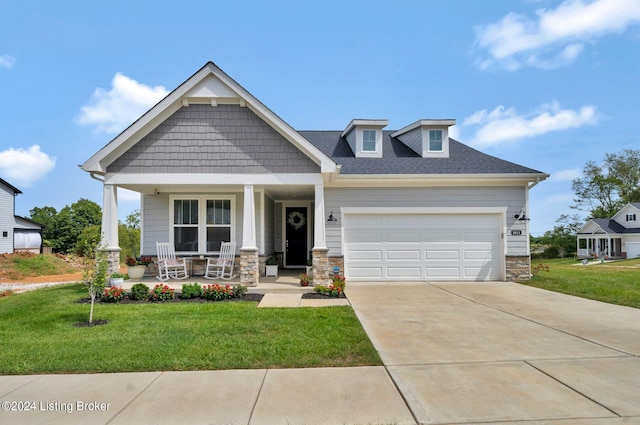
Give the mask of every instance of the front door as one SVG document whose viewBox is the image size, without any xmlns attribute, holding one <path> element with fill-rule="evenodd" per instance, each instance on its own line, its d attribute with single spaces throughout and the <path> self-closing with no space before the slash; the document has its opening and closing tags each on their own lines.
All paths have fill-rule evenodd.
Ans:
<svg viewBox="0 0 640 425">
<path fill-rule="evenodd" d="M 307 234 L 308 216 L 307 207 L 286 207 L 285 210 L 285 235 L 286 239 L 285 244 L 286 254 L 285 256 L 286 266 L 301 266 L 306 265 L 308 253 L 307 252 Z"/>
</svg>

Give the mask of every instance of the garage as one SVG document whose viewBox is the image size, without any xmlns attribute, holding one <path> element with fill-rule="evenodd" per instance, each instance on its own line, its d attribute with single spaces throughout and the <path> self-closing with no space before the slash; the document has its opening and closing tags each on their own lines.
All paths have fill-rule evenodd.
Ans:
<svg viewBox="0 0 640 425">
<path fill-rule="evenodd" d="M 353 280 L 400 281 L 423 280 L 468 280 L 472 281 L 499 280 L 503 279 L 504 257 L 501 241 L 500 214 L 349 214 L 345 216 L 344 231 L 344 256 L 346 277 Z"/>
<path fill-rule="evenodd" d="M 627 258 L 631 259 L 634 258 L 640 257 L 640 242 L 627 242 L 626 245 Z"/>
</svg>

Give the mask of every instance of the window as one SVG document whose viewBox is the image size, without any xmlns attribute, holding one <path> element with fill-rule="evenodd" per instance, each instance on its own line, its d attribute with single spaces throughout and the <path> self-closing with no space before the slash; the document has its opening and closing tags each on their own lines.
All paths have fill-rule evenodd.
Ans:
<svg viewBox="0 0 640 425">
<path fill-rule="evenodd" d="M 376 130 L 363 130 L 363 134 L 362 151 L 369 152 L 376 152 Z"/>
<path fill-rule="evenodd" d="M 627 214 L 626 217 L 626 221 L 636 221 L 636 214 Z"/>
<path fill-rule="evenodd" d="M 234 202 L 232 198 L 226 197 L 202 197 L 195 199 L 172 199 L 172 226 L 173 240 L 176 252 L 195 253 L 211 253 L 219 251 L 221 242 L 231 242 L 233 237 L 233 216 L 232 211 Z"/>
<path fill-rule="evenodd" d="M 214 251 L 218 251 L 222 242 L 231 242 L 231 201 L 227 199 L 222 200 L 207 200 L 206 214 L 207 218 L 206 229 L 206 243 L 208 252 Z"/>
<path fill-rule="evenodd" d="M 429 130 L 429 151 L 442 151 L 443 149 L 443 134 L 442 130 Z"/>
<path fill-rule="evenodd" d="M 3 235 L 4 238 L 8 237 L 8 233 L 7 231 L 3 231 L 2 235 Z"/>
</svg>

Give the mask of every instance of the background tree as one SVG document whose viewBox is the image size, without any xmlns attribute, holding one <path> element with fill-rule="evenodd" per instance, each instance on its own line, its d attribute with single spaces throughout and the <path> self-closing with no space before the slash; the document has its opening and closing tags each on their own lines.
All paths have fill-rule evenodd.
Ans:
<svg viewBox="0 0 640 425">
<path fill-rule="evenodd" d="M 140 210 L 136 209 L 126 217 L 125 223 L 120 222 L 118 228 L 119 244 L 121 249 L 120 256 L 120 261 L 124 262 L 128 256 L 136 258 L 140 255 Z"/>
<path fill-rule="evenodd" d="M 39 207 L 35 207 L 30 210 L 30 215 L 31 219 L 44 226 L 42 230 L 43 244 L 50 247 L 53 233 L 53 225 L 55 217 L 58 213 L 54 207 L 46 206 L 41 208 Z"/>
<path fill-rule="evenodd" d="M 572 180 L 572 188 L 576 196 L 572 208 L 588 212 L 591 218 L 608 218 L 614 215 L 621 207 L 630 202 L 640 202 L 640 150 L 626 149 L 620 153 L 614 154 L 607 154 L 602 166 L 592 161 L 587 162 L 583 170 L 583 177 Z"/>
<path fill-rule="evenodd" d="M 546 247 L 544 257 L 549 258 L 553 258 L 559 256 L 563 259 L 566 255 L 576 251 L 576 233 L 584 223 L 578 214 L 570 216 L 568 215 L 561 215 L 556 221 L 556 225 L 553 229 L 544 233 L 540 240 Z"/>
</svg>

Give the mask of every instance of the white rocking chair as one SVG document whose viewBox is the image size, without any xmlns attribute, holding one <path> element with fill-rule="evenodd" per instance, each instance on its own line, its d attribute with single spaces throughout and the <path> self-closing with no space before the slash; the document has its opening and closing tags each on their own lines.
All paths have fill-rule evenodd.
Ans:
<svg viewBox="0 0 640 425">
<path fill-rule="evenodd" d="M 157 279 L 163 281 L 170 279 L 175 279 L 182 280 L 188 278 L 186 259 L 182 258 L 177 259 L 175 253 L 175 249 L 172 243 L 166 242 L 156 242 L 158 261 L 158 274 Z"/>
<path fill-rule="evenodd" d="M 219 258 L 208 258 L 204 277 L 208 279 L 218 279 L 229 280 L 235 277 L 233 274 L 235 258 L 235 250 L 236 244 L 231 242 L 221 242 L 220 253 Z"/>
</svg>

